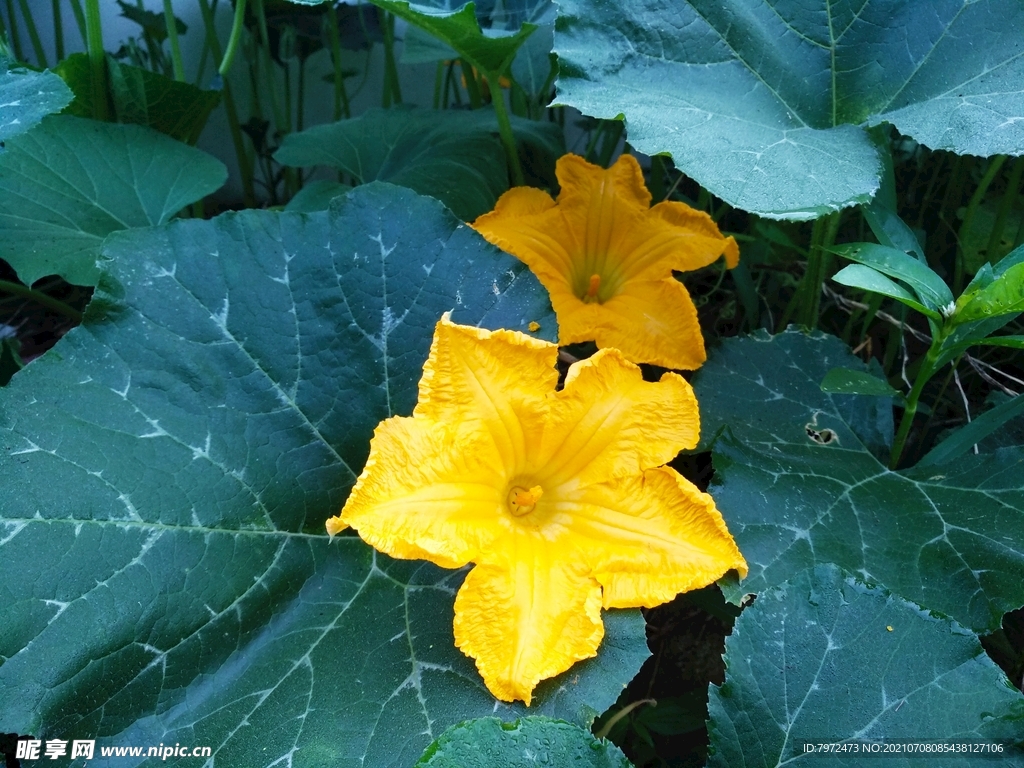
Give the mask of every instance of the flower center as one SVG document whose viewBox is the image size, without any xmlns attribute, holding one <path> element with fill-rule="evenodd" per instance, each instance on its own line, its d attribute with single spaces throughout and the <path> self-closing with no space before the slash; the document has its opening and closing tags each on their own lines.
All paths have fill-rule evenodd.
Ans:
<svg viewBox="0 0 1024 768">
<path fill-rule="evenodd" d="M 600 303 L 603 303 L 599 297 L 599 291 L 601 283 L 601 274 L 592 274 L 589 279 L 589 283 L 586 294 L 581 299 L 586 303 L 592 303 L 596 301 Z"/>
<path fill-rule="evenodd" d="M 537 503 L 543 494 L 543 490 L 541 486 L 537 485 L 527 489 L 517 486 L 512 487 L 508 495 L 507 503 L 512 514 L 517 517 L 521 517 L 527 515 L 533 511 Z"/>
</svg>

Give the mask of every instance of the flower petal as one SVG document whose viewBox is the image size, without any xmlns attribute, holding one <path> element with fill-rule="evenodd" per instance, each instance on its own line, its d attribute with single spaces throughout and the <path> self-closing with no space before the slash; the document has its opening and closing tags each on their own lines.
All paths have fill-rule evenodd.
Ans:
<svg viewBox="0 0 1024 768">
<path fill-rule="evenodd" d="M 557 383 L 557 346 L 518 332 L 505 330 L 493 331 L 451 323 L 447 314 L 437 324 L 433 341 L 419 386 L 419 399 L 413 414 L 417 417 L 454 425 L 467 434 L 488 434 L 492 440 L 498 461 L 493 468 L 519 466 L 525 453 L 525 439 L 521 422 L 522 412 L 535 410 Z"/>
<path fill-rule="evenodd" d="M 587 304 L 581 301 L 552 296 L 552 303 L 558 316 L 560 343 L 565 344 L 594 340 L 600 348 L 613 347 L 619 349 L 629 361 L 655 364 L 674 369 L 693 370 L 700 367 L 706 356 L 696 310 L 685 287 L 672 277 L 664 280 L 629 282 L 618 295 L 603 304 Z"/>
<path fill-rule="evenodd" d="M 615 349 L 602 349 L 589 359 L 572 364 L 566 377 L 563 390 L 554 394 L 556 403 L 532 446 L 531 459 L 536 462 L 535 476 L 542 485 L 552 488 L 568 483 L 573 487 L 626 476 L 638 476 L 645 470 L 668 462 L 683 449 L 696 447 L 699 436 L 699 408 L 691 387 L 681 376 L 668 372 L 657 382 L 644 381 L 640 369 Z"/>
<path fill-rule="evenodd" d="M 729 269 L 737 265 L 739 257 L 738 247 L 733 237 L 723 237 L 717 225 L 709 215 L 680 202 L 666 200 L 647 211 L 643 221 L 623 232 L 618 242 L 618 249 L 609 254 L 608 278 L 613 284 L 633 280 L 650 280 L 668 277 L 672 271 L 693 271 L 712 263 L 724 253 Z"/>
<path fill-rule="evenodd" d="M 490 242 L 524 262 L 550 292 L 559 289 L 568 290 L 573 274 L 574 256 L 582 247 L 575 231 L 567 224 L 561 211 L 552 198 L 543 191 L 527 187 L 516 187 L 506 192 L 499 198 L 494 210 L 477 218 L 471 226 Z"/>
<path fill-rule="evenodd" d="M 501 565 L 478 565 L 469 573 L 456 598 L 454 628 L 456 646 L 474 659 L 487 687 L 496 698 L 506 701 L 521 699 L 530 704 L 533 690 L 539 681 L 561 673 L 577 661 L 595 656 L 604 632 L 601 616 L 601 589 L 580 565 L 555 554 L 557 544 L 532 536 L 520 534 L 505 547 L 509 558 Z"/>
<path fill-rule="evenodd" d="M 562 499 L 558 505 L 559 511 L 572 516 L 569 534 L 580 559 L 584 560 L 603 587 L 603 607 L 650 607 L 669 601 L 678 593 L 707 586 L 733 568 L 745 577 L 747 566 L 711 497 L 703 493 L 670 467 L 647 470 L 642 476 L 596 484 L 580 490 L 573 501 Z"/>
<path fill-rule="evenodd" d="M 505 532 L 500 514 L 505 502 L 504 478 L 494 476 L 492 447 L 486 438 L 473 440 L 463 431 L 421 418 L 394 417 L 379 424 L 371 442 L 369 458 L 340 516 L 340 523 L 351 525 L 367 543 L 393 557 L 407 559 L 425 559 L 447 568 L 460 567 L 474 560 Z"/>
</svg>

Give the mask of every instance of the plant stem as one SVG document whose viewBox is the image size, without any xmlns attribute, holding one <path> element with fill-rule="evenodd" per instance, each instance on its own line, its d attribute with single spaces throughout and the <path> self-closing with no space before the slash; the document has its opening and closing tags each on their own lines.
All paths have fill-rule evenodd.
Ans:
<svg viewBox="0 0 1024 768">
<path fill-rule="evenodd" d="M 811 329 L 817 328 L 819 317 L 822 288 L 831 262 L 831 256 L 826 249 L 834 243 L 841 217 L 841 211 L 835 211 L 814 221 L 812 232 L 811 245 L 808 255 L 808 268 L 797 291 L 800 304 L 796 312 L 797 322 Z"/>
<path fill-rule="evenodd" d="M 992 230 L 986 248 L 986 255 L 990 264 L 995 264 L 1004 254 L 998 253 L 999 243 L 1002 241 L 1007 218 L 1015 203 L 1019 192 L 1021 179 L 1024 174 L 1024 157 L 1018 157 L 1015 161 L 1010 172 L 1006 190 L 1002 198 Z"/>
<path fill-rule="evenodd" d="M 234 17 L 231 31 L 227 47 L 218 69 L 219 74 L 224 78 L 229 71 L 238 48 L 244 26 L 244 18 L 246 6 L 246 0 L 236 0 Z"/>
<path fill-rule="evenodd" d="M 603 167 L 607 168 L 622 136 L 624 128 L 624 122 L 620 120 L 609 121 L 611 126 L 602 139 L 601 152 L 598 160 L 598 164 Z"/>
<path fill-rule="evenodd" d="M 276 128 L 281 129 L 285 124 L 278 92 L 275 74 L 275 65 L 270 53 L 270 43 L 264 8 L 263 0 L 253 0 L 253 9 L 256 19 L 264 62 L 264 68 L 268 81 L 268 87 Z"/>
<path fill-rule="evenodd" d="M 244 145 L 237 112 L 230 85 L 225 77 L 222 83 L 222 93 L 231 136 L 239 166 L 243 191 L 243 199 L 246 207 L 255 207 L 255 201 L 253 160 L 249 155 Z M 207 44 L 215 61 L 222 60 L 220 44 L 216 36 L 213 15 L 208 0 L 198 0 L 206 29 Z"/>
<path fill-rule="evenodd" d="M 81 322 L 82 314 L 69 305 L 42 292 L 18 283 L 0 280 L 0 289 L 8 293 L 33 300 L 42 305 L 77 322 Z"/>
<path fill-rule="evenodd" d="M 85 0 L 85 10 L 87 37 L 87 48 L 90 65 L 93 102 L 93 112 L 95 119 L 102 121 L 108 121 L 107 77 L 105 52 L 103 46 L 101 19 L 99 7 L 99 0 Z"/>
<path fill-rule="evenodd" d="M 925 386 L 937 371 L 935 364 L 939 356 L 941 347 L 945 337 L 945 333 L 941 331 L 933 338 L 932 343 L 921 364 L 909 394 L 891 452 L 889 468 L 896 469 L 902 456 L 903 452 L 919 402 L 920 396 Z"/>
<path fill-rule="evenodd" d="M 87 28 L 83 9 L 82 8 L 80 0 L 71 0 L 71 7 L 84 46 L 87 41 Z M 54 1 L 59 2 L 59 0 Z"/>
<path fill-rule="evenodd" d="M 492 100 L 498 124 L 500 137 L 505 149 L 511 172 L 513 186 L 525 186 L 524 175 L 519 161 L 518 152 L 510 120 L 504 100 L 504 96 L 499 87 L 500 73 L 488 73 L 483 76 L 488 83 L 493 96 Z"/>
<path fill-rule="evenodd" d="M 382 99 L 383 108 L 388 108 L 393 104 L 402 104 L 402 98 L 394 53 L 395 16 L 379 8 L 381 16 L 381 27 L 383 34 L 383 41 L 385 61 L 384 84 Z"/>
<path fill-rule="evenodd" d="M 65 55 L 63 28 L 61 5 L 61 0 L 52 0 L 52 5 L 56 58 L 58 63 L 64 59 Z"/>
<path fill-rule="evenodd" d="M 483 100 L 481 90 L 475 74 L 473 66 L 464 60 L 460 60 L 460 64 L 463 74 L 463 78 L 469 99 L 470 103 L 470 108 L 474 110 L 481 108 L 483 104 Z"/>
<path fill-rule="evenodd" d="M 19 4 L 22 12 L 22 16 L 26 26 L 35 55 L 37 60 L 37 64 L 42 67 L 47 67 L 47 63 L 45 55 L 34 19 L 28 7 L 27 0 L 19 0 Z"/>
<path fill-rule="evenodd" d="M 982 201 L 991 183 L 999 172 L 1006 159 L 1006 155 L 998 155 L 991 158 L 987 168 L 968 204 L 960 231 L 965 235 L 970 231 L 976 212 Z M 959 237 L 958 242 L 957 254 L 955 266 L 953 291 L 954 295 L 958 295 L 962 292 L 964 279 L 964 254 L 962 244 L 963 237 Z"/>
<path fill-rule="evenodd" d="M 6 0 L 6 5 L 8 14 L 9 28 L 9 41 L 13 49 L 15 59 L 20 62 L 25 61 L 20 42 L 20 36 L 14 7 L 13 0 Z"/>
<path fill-rule="evenodd" d="M 163 0 L 165 21 L 171 53 L 173 71 L 175 80 L 181 82 L 185 81 L 184 71 L 179 42 L 176 20 L 174 16 L 171 0 Z"/>
<path fill-rule="evenodd" d="M 327 30 L 330 44 L 331 56 L 334 72 L 334 121 L 341 120 L 342 114 L 347 119 L 351 117 L 349 100 L 345 86 L 342 67 L 340 37 L 336 10 L 332 4 L 327 10 Z M 435 110 L 437 98 L 435 94 Z"/>
</svg>

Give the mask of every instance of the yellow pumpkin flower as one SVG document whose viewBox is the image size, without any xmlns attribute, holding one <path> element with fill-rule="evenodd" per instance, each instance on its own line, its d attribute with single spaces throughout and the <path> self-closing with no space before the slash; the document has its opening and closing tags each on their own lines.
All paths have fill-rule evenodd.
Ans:
<svg viewBox="0 0 1024 768">
<path fill-rule="evenodd" d="M 571 366 L 562 389 L 557 391 L 557 346 L 515 331 L 490 331 L 452 324 L 445 315 L 438 323 L 412 417 L 391 417 L 377 426 L 367 462 L 340 515 L 326 522 L 331 535 L 351 525 L 367 543 L 395 558 L 424 558 L 449 569 L 475 563 L 455 598 L 455 644 L 474 660 L 487 687 L 498 699 L 530 701 L 535 684 L 596 653 L 604 633 L 600 609 L 658 605 L 682 592 L 708 585 L 733 568 L 745 575 L 746 565 L 712 500 L 666 464 L 680 449 L 696 445 L 699 431 L 698 407 L 690 385 L 676 373 L 666 373 L 658 383 L 643 381 L 640 370 L 612 348 Z"/>
<path fill-rule="evenodd" d="M 723 237 L 714 221 L 706 214 L 677 201 L 664 201 L 652 207 L 639 164 L 632 155 L 624 155 L 607 171 L 573 154 L 560 157 L 555 170 L 561 189 L 557 201 L 543 191 L 527 187 L 512 188 L 499 199 L 493 211 L 478 218 L 471 226 L 491 242 L 527 264 L 550 294 L 559 324 L 560 344 L 594 340 L 600 348 L 616 347 L 630 360 L 692 371 L 707 359 L 695 307 L 685 287 L 673 277 L 672 271 L 691 271 L 711 263 L 723 254 L 730 269 L 739 262 L 739 249 L 733 237 Z"/>
</svg>

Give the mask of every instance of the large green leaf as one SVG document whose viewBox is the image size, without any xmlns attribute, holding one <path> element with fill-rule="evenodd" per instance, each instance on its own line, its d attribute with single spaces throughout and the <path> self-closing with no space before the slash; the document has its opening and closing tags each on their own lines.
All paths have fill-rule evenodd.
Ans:
<svg viewBox="0 0 1024 768">
<path fill-rule="evenodd" d="M 373 109 L 356 118 L 318 126 L 286 137 L 274 157 L 281 163 L 294 166 L 326 165 L 346 172 L 362 183 L 374 180 L 388 181 L 440 199 L 462 219 L 471 220 L 492 209 L 497 199 L 508 187 L 508 174 L 505 155 L 497 135 L 497 124 L 492 112 L 474 113 L 409 109 Z"/>
<path fill-rule="evenodd" d="M 453 645 L 451 607 L 463 574 L 377 555 L 353 536 L 327 541 L 323 521 L 338 511 L 367 454 L 369 438 L 379 419 L 411 411 L 434 325 L 447 309 L 456 321 L 514 328 L 539 319 L 549 335 L 557 332 L 546 294 L 522 263 L 487 244 L 434 201 L 390 185 L 374 184 L 356 189 L 327 212 L 308 214 L 251 211 L 115 234 L 104 245 L 105 273 L 82 324 L 0 391 L 0 660 L 0 731 L 98 740 L 100 745 L 176 743 L 212 746 L 225 766 L 409 766 L 448 725 L 492 713 L 510 719 L 527 713 L 524 707 L 495 704 L 472 665 Z M 607 635 L 599 655 L 540 687 L 531 710 L 585 725 L 616 698 L 648 654 L 641 614 L 634 610 L 606 613 Z"/>
<path fill-rule="evenodd" d="M 726 681 L 710 688 L 709 715 L 711 744 L 709 768 L 775 766 L 793 763 L 827 767 L 867 765 L 903 766 L 988 764 L 979 754 L 864 754 L 865 742 L 979 742 L 1004 745 L 992 764 L 1024 767 L 1024 750 L 1013 744 L 1024 732 L 1024 699 L 987 655 L 976 637 L 951 621 L 922 612 L 919 607 L 881 589 L 868 587 L 831 566 L 823 565 L 796 575 L 779 588 L 767 591 L 742 613 L 726 643 Z M 852 741 L 846 753 L 807 754 L 805 744 L 833 744 Z"/>
<path fill-rule="evenodd" d="M 109 96 L 117 122 L 145 125 L 180 141 L 195 145 L 213 109 L 220 103 L 220 92 L 200 89 L 189 83 L 176 81 L 156 72 L 122 63 L 108 56 L 107 67 L 110 90 Z M 54 70 L 67 82 L 76 96 L 66 113 L 84 117 L 93 117 L 94 96 L 91 69 L 87 53 L 79 53 L 68 56 Z"/>
<path fill-rule="evenodd" d="M 522 718 L 512 723 L 504 723 L 496 718 L 480 718 L 453 726 L 432 743 L 416 766 L 422 768 L 526 768 L 538 765 L 550 765 L 554 768 L 630 768 L 631 764 L 618 747 L 605 740 L 599 740 L 587 730 L 568 722 L 537 716 Z"/>
<path fill-rule="evenodd" d="M 560 0 L 555 45 L 560 61 L 559 100 L 595 117 L 626 116 L 630 143 L 647 154 L 669 152 L 678 168 L 732 205 L 769 217 L 812 218 L 834 209 L 866 201 L 877 191 L 882 168 L 876 150 L 861 126 L 889 122 L 927 146 L 978 155 L 1020 154 L 1024 148 L 1024 59 L 1019 40 L 1024 8 L 1015 0 L 941 0 L 925 3 L 891 0 L 789 2 L 737 0 Z"/>
<path fill-rule="evenodd" d="M 937 610 L 980 632 L 998 628 L 1002 614 L 1024 604 L 1024 451 L 1006 448 L 987 455 L 960 457 L 955 463 L 892 472 L 877 458 L 879 434 L 891 433 L 891 399 L 825 394 L 818 386 L 832 367 L 865 368 L 837 338 L 790 331 L 771 338 L 764 335 L 730 340 L 717 349 L 694 379 L 705 439 L 720 435 L 713 445 L 716 479 L 712 492 L 751 569 L 747 580 L 728 588 L 732 597 L 778 585 L 808 566 L 832 562 L 931 610 Z"/>
<path fill-rule="evenodd" d="M 102 240 L 113 231 L 164 223 L 184 207 L 221 187 L 228 173 L 222 163 L 207 154 L 141 126 L 102 123 L 65 115 L 47 117 L 32 131 L 7 141 L 7 151 L 0 155 L 0 197 L 5 201 L 0 210 L 0 256 L 11 264 L 23 282 L 30 284 L 44 275 L 57 274 L 73 284 L 94 285 L 100 275 L 95 263 Z"/>
<path fill-rule="evenodd" d="M 59 111 L 71 101 L 73 95 L 59 77 L 49 72 L 35 72 L 22 69 L 8 70 L 8 62 L 0 56 L 0 142 L 29 129 L 48 114 Z"/>
</svg>

